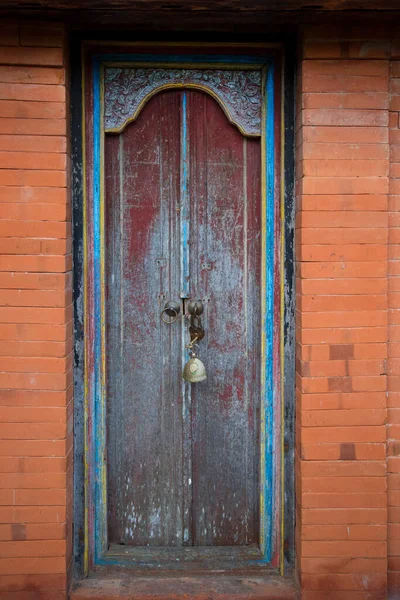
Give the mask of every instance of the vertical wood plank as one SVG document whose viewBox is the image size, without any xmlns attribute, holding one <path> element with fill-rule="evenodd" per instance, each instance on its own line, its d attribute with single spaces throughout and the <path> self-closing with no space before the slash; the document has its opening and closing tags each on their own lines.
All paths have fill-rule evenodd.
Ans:
<svg viewBox="0 0 400 600">
<path fill-rule="evenodd" d="M 191 259 L 190 264 L 192 296 L 205 299 L 204 323 L 207 337 L 201 342 L 200 356 L 207 366 L 208 377 L 205 382 L 192 387 L 193 409 L 193 535 L 194 545 L 246 545 L 258 542 L 259 514 L 259 439 L 260 381 L 259 365 L 260 335 L 260 149 L 258 141 L 246 140 L 227 120 L 220 106 L 206 94 L 190 91 L 188 95 L 188 112 L 192 203 L 191 222 Z"/>
<path fill-rule="evenodd" d="M 135 123 L 129 125 L 119 137 L 120 161 L 115 158 L 117 147 L 112 135 L 107 141 L 107 154 L 115 157 L 110 161 L 111 179 L 121 181 L 117 196 L 111 186 L 107 190 L 108 212 L 114 212 L 111 230 L 113 238 L 109 240 L 107 261 L 109 338 L 107 343 L 109 434 L 110 441 L 108 476 L 110 512 L 109 541 L 122 544 L 174 546 L 182 544 L 182 408 L 180 377 L 181 373 L 181 333 L 179 321 L 172 327 L 161 322 L 160 313 L 167 299 L 179 299 L 179 238 L 180 232 L 178 215 L 179 189 L 180 98 L 178 94 L 163 93 L 151 100 Z M 114 258 L 119 246 L 119 258 Z"/>
</svg>

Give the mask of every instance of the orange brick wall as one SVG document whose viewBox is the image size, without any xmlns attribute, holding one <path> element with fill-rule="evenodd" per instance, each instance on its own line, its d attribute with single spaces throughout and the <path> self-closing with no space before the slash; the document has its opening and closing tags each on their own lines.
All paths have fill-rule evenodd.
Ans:
<svg viewBox="0 0 400 600">
<path fill-rule="evenodd" d="M 388 277 L 389 334 L 388 355 L 388 425 L 387 429 L 388 447 L 388 585 L 391 590 L 396 590 L 400 598 L 400 420 L 400 285 L 400 150 L 400 44 L 395 41 L 392 45 L 390 69 L 390 111 L 389 115 L 390 123 L 389 139 L 390 143 L 390 175 L 388 209 L 389 218 Z"/>
<path fill-rule="evenodd" d="M 0 29 L 0 372 L 0 600 L 60 600 L 66 597 L 67 577 L 71 554 L 72 394 L 71 218 L 68 188 L 68 163 L 65 54 L 63 28 L 57 25 L 2 20 Z"/>
<path fill-rule="evenodd" d="M 298 574 L 303 590 L 303 600 L 382 600 L 387 597 L 387 588 L 400 595 L 400 378 L 399 279 L 400 139 L 400 43 L 390 41 L 387 33 L 378 27 L 326 28 L 304 28 L 299 49 L 297 109 L 297 203 L 296 236 L 297 272 L 296 508 L 297 520 L 296 545 Z M 72 370 L 71 237 L 67 124 L 68 106 L 64 38 L 62 26 L 9 20 L 0 25 L 0 600 L 61 600 L 66 597 L 71 570 L 72 492 Z"/>
<path fill-rule="evenodd" d="M 389 44 L 377 27 L 369 31 L 361 27 L 323 28 L 319 26 L 304 29 L 300 53 L 297 113 L 297 313 L 297 558 L 304 600 L 386 599 L 387 573 L 386 380 L 388 325 L 388 300 L 387 285 L 389 153 Z"/>
</svg>

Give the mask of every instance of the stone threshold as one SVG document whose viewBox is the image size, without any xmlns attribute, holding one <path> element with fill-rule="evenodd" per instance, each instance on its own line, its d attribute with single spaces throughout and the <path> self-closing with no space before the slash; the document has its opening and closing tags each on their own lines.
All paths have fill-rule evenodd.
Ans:
<svg viewBox="0 0 400 600">
<path fill-rule="evenodd" d="M 296 585 L 292 579 L 282 578 L 276 575 L 236 575 L 230 574 L 208 575 L 169 575 L 137 576 L 128 574 L 106 575 L 99 573 L 75 583 L 70 596 L 70 600 L 295 600 L 299 598 Z"/>
</svg>

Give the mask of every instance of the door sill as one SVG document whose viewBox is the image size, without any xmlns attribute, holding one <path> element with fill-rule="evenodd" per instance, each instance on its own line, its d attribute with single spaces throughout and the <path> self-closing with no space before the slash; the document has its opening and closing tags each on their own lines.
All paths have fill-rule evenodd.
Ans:
<svg viewBox="0 0 400 600">
<path fill-rule="evenodd" d="M 146 576 L 130 574 L 126 574 L 108 568 L 106 572 L 102 570 L 94 573 L 86 579 L 74 584 L 69 600 L 221 600 L 294 600 L 298 598 L 297 590 L 293 579 L 284 578 L 270 572 L 264 575 L 241 575 L 221 574 L 205 575 L 193 574 L 179 575 L 166 573 Z"/>
<path fill-rule="evenodd" d="M 104 556 L 103 566 L 108 564 L 113 565 L 117 563 L 124 567 L 144 570 L 151 569 L 156 571 L 181 570 L 189 570 L 193 573 L 199 570 L 204 570 L 210 573 L 214 572 L 246 570 L 251 569 L 270 569 L 263 559 L 263 555 L 258 545 L 247 546 L 181 547 L 137 547 L 111 544 Z"/>
</svg>

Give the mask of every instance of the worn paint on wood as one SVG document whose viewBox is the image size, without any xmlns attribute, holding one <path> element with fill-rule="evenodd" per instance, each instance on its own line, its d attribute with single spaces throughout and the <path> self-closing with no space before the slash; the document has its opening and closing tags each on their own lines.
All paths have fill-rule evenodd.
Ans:
<svg viewBox="0 0 400 600">
<path fill-rule="evenodd" d="M 215 100 L 205 93 L 169 91 L 158 94 L 146 105 L 138 119 L 119 135 L 106 135 L 107 324 L 108 490 L 109 542 L 135 545 L 176 546 L 250 545 L 258 542 L 259 524 L 260 330 L 261 189 L 260 182 L 260 141 L 246 139 L 231 125 Z M 204 299 L 205 307 L 203 322 L 207 333 L 200 350 L 208 371 L 208 381 L 196 386 L 181 385 L 182 339 L 188 338 L 186 318 L 169 327 L 158 318 L 165 301 L 180 298 L 182 275 L 190 297 Z"/>
<path fill-rule="evenodd" d="M 107 345 L 108 473 L 109 541 L 117 543 L 172 546 L 182 542 L 182 497 L 183 493 L 182 450 L 181 339 L 179 327 L 166 326 L 159 317 L 166 300 L 179 298 L 180 280 L 179 182 L 180 178 L 180 98 L 178 94 L 161 94 L 146 106 L 140 119 L 119 136 L 106 136 L 107 228 L 109 237 L 107 245 L 108 335 Z"/>
<path fill-rule="evenodd" d="M 154 95 L 165 89 L 200 89 L 215 98 L 225 113 L 229 121 L 237 126 L 244 135 L 259 137 L 261 133 L 261 111 L 262 101 L 261 74 L 260 69 L 244 70 L 213 69 L 207 68 L 198 69 L 144 68 L 125 68 L 107 67 L 105 71 L 105 132 L 120 132 L 130 122 L 135 120 L 146 102 Z"/>
<path fill-rule="evenodd" d="M 92 486 L 89 487 L 89 498 L 96 498 L 95 502 L 89 500 L 89 529 L 88 533 L 89 543 L 96 544 L 97 548 L 90 562 L 100 563 L 121 562 L 121 555 L 116 561 L 115 552 L 107 558 L 106 550 L 109 542 L 105 527 L 107 520 L 107 499 L 103 496 L 106 489 L 104 474 L 110 469 L 105 460 L 107 455 L 103 452 L 105 436 L 106 413 L 99 405 L 104 403 L 107 398 L 107 394 L 101 383 L 103 365 L 101 356 L 105 341 L 105 336 L 90 314 L 89 338 L 87 348 L 94 347 L 94 361 L 88 356 L 87 374 L 89 383 L 88 392 L 88 406 L 89 412 L 88 427 L 89 437 L 98 441 L 93 457 L 95 466 L 93 471 L 89 461 L 87 472 L 94 486 L 95 496 L 91 495 Z M 277 446 L 277 436 L 266 438 L 272 440 L 271 452 L 268 460 L 272 461 L 274 484 L 266 486 L 262 473 L 258 480 L 260 489 L 265 491 L 258 503 L 260 523 L 266 525 L 265 531 L 267 544 L 261 543 L 262 554 L 257 556 L 268 562 L 272 560 L 272 564 L 277 564 L 276 550 L 279 539 L 276 533 L 275 523 L 277 518 L 279 503 L 279 485 L 274 487 L 279 469 L 278 455 L 275 451 Z M 277 249 L 279 252 L 279 244 L 276 240 L 271 242 L 271 222 L 275 222 L 279 216 L 277 208 L 279 201 L 279 186 L 274 185 L 274 195 L 267 184 L 266 156 L 264 151 L 261 173 L 263 202 L 262 209 L 264 224 L 260 232 L 262 251 L 265 257 L 262 272 L 265 281 L 265 273 L 280 272 L 275 267 Z M 101 195 L 102 167 L 101 141 L 104 137 L 97 116 L 93 127 L 101 133 L 94 133 L 94 140 L 100 140 L 100 147 L 93 160 L 90 149 L 93 145 L 91 135 L 88 131 L 88 170 L 87 197 L 92 193 L 95 207 L 102 213 Z M 100 283 L 101 292 L 102 272 L 101 267 L 95 259 L 93 263 L 94 270 L 90 266 L 90 257 L 91 239 L 98 237 L 101 247 L 107 246 L 101 222 L 92 219 L 90 202 L 89 201 L 88 220 L 89 233 L 88 248 L 88 259 L 89 265 L 87 283 L 88 307 L 92 301 L 93 294 L 96 296 L 94 306 L 102 306 L 96 281 Z M 108 60 L 114 63 L 119 60 L 125 64 L 131 60 L 135 65 L 141 59 L 140 55 L 121 55 L 103 56 L 93 61 L 93 74 L 89 66 L 89 80 L 92 76 L 95 83 L 93 87 L 93 105 L 101 110 L 101 88 L 97 85 L 96 72 L 100 77 L 100 65 L 102 60 Z M 279 87 L 273 94 L 276 102 L 270 100 L 268 112 L 264 113 L 265 123 L 262 134 L 262 148 L 267 148 L 273 160 L 280 155 L 277 151 L 279 143 L 275 136 L 267 140 L 267 132 L 274 120 L 274 111 L 279 105 Z M 273 340 L 264 340 L 270 342 L 274 364 L 279 366 L 279 328 L 276 324 L 276 320 L 279 315 L 279 285 L 275 295 L 270 289 L 266 294 L 272 294 L 274 307 L 270 315 L 274 321 L 272 329 L 274 333 Z M 272 417 L 277 414 L 280 398 L 276 388 L 270 380 L 264 392 L 261 396 L 261 415 L 265 414 L 266 409 L 272 411 Z M 222 60 L 231 65 L 235 61 L 252 64 L 260 61 L 260 55 L 256 53 L 257 59 L 235 57 L 223 56 L 223 59 L 207 54 L 207 63 L 217 63 Z M 163 61 L 170 59 L 177 64 L 182 60 L 182 54 L 170 57 L 163 55 Z M 148 53 L 147 48 L 142 58 L 147 64 L 156 57 Z M 265 446 L 261 445 L 261 464 L 266 457 Z M 271 369 L 266 370 L 261 358 L 260 367 L 270 377 Z M 186 495 L 186 507 L 184 511 L 191 506 L 190 495 Z M 264 513 L 269 501 L 273 515 Z M 90 99 L 87 110 L 89 119 L 92 113 Z M 250 560 L 250 564 L 260 563 L 259 559 Z M 128 564 L 136 558 L 127 556 Z M 204 56 L 198 56 L 199 64 L 204 60 Z M 185 453 L 191 449 L 191 442 L 186 447 Z M 196 61 L 196 56 L 192 54 L 189 60 Z M 191 538 L 186 540 L 186 544 L 192 544 Z M 261 350 L 261 357 L 266 357 L 266 353 Z M 193 410 L 189 401 L 186 408 Z M 267 248 L 271 248 L 267 261 Z M 223 117 L 227 120 L 220 107 L 218 107 Z M 272 432 L 268 431 L 266 436 L 271 436 Z M 276 277 L 272 276 L 272 281 L 277 281 Z M 257 537 L 261 530 L 257 527 Z M 272 172 L 279 173 L 276 167 Z M 189 423 L 187 415 L 185 424 Z M 94 249 L 98 245 L 95 240 Z M 267 276 L 271 282 L 271 274 Z M 239 132 L 233 128 L 239 137 Z M 192 524 L 189 531 L 194 529 Z M 88 93 L 89 100 L 92 94 Z M 182 175 L 182 163 L 180 169 Z M 202 546 L 205 550 L 208 546 Z M 191 467 L 187 464 L 186 469 Z"/>
</svg>

